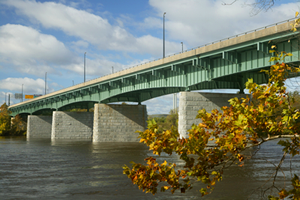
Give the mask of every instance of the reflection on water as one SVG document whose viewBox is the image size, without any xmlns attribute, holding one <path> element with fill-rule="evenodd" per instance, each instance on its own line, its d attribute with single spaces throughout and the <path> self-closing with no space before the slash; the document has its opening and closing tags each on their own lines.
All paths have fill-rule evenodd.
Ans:
<svg viewBox="0 0 300 200">
<path fill-rule="evenodd" d="M 41 139 L 12 138 L 0 137 L 0 199 L 117 199 L 198 199 L 201 197 L 199 190 L 201 185 L 198 182 L 193 189 L 184 194 L 177 192 L 172 195 L 168 192 L 163 193 L 159 193 L 154 196 L 150 194 L 146 194 L 139 190 L 126 176 L 122 174 L 122 167 L 125 163 L 130 166 L 130 161 L 139 162 L 144 162 L 143 159 L 148 156 L 153 156 L 143 144 L 135 143 L 93 143 L 90 141 L 77 141 Z M 277 141 L 273 141 L 264 145 L 255 158 L 247 161 L 244 167 L 233 166 L 229 169 L 225 171 L 223 181 L 217 184 L 213 193 L 210 195 L 203 197 L 203 199 L 258 199 L 266 188 L 271 187 L 271 182 L 264 184 L 274 171 L 274 167 L 270 162 L 278 163 L 282 154 L 281 149 L 276 146 Z M 290 179 L 290 172 L 289 157 L 283 167 L 286 178 Z M 177 156 L 169 157 L 164 155 L 158 161 L 166 160 L 180 164 Z M 293 160 L 293 169 L 300 169 L 300 163 L 296 156 Z M 283 185 L 284 181 L 284 175 L 279 172 L 277 186 Z M 251 154 L 255 150 L 251 150 L 247 153 Z M 259 187 L 265 184 L 262 188 Z"/>
</svg>

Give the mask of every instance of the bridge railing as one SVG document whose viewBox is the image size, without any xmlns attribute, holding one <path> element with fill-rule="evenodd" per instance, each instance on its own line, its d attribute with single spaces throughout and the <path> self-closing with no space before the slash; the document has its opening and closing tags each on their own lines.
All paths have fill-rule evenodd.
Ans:
<svg viewBox="0 0 300 200">
<path fill-rule="evenodd" d="M 193 48 L 185 50 L 184 52 L 188 52 L 189 51 L 193 50 L 210 45 L 220 42 L 224 41 L 237 37 L 251 33 L 268 28 L 274 26 L 288 22 L 292 21 L 298 18 L 295 18 L 297 17 L 293 18 L 279 22 L 275 23 L 262 27 L 252 30 L 235 35 L 226 38 L 220 39 L 222 40 L 217 40 L 213 42 L 207 43 Z M 155 61 L 163 59 L 164 58 L 159 58 L 152 60 L 142 63 L 126 68 L 115 72 L 115 73 L 118 72 L 122 71 L 142 65 Z M 179 52 L 177 53 L 172 54 L 165 56 L 168 57 L 181 54 L 183 52 Z M 100 76 L 103 77 L 108 75 L 103 75 L 105 76 Z"/>
<path fill-rule="evenodd" d="M 298 18 L 295 17 L 290 19 L 275 23 L 265 26 L 252 30 L 238 34 L 228 37 L 224 38 L 220 40 L 216 40 L 216 41 L 205 44 L 189 49 L 185 50 L 185 51 L 172 54 L 167 55 L 166 57 L 168 57 L 181 54 L 181 53 L 190 51 L 203 47 L 214 44 L 220 42 L 224 41 L 237 37 L 251 33 L 268 28 L 274 26 L 292 21 Z M 147 62 L 142 63 L 129 67 L 125 68 L 121 70 L 116 71 L 113 73 L 108 74 L 92 79 L 88 80 L 90 81 L 107 76 L 112 74 L 126 70 L 140 66 L 151 62 L 156 61 L 163 59 L 164 58 L 158 58 L 156 59 L 147 61 Z M 75 85 L 79 85 L 83 83 L 79 83 Z M 74 86 L 69 86 L 72 87 Z"/>
</svg>

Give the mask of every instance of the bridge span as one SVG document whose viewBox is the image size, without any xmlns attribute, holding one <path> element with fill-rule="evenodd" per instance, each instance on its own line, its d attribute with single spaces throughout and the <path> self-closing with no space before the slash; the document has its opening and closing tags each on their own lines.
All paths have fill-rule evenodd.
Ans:
<svg viewBox="0 0 300 200">
<path fill-rule="evenodd" d="M 102 77 L 92 80 L 61 90 L 30 100 L 12 105 L 8 109 L 13 113 L 10 115 L 24 114 L 35 115 L 40 113 L 45 110 L 60 111 L 66 111 L 75 108 L 84 108 L 89 109 L 104 104 L 115 102 L 136 102 L 140 105 L 144 101 L 167 94 L 175 93 L 186 91 L 210 89 L 239 89 L 243 94 L 244 84 L 248 78 L 253 78 L 255 82 L 260 84 L 266 83 L 268 79 L 264 74 L 258 72 L 261 70 L 269 67 L 275 62 L 269 62 L 272 55 L 269 51 L 272 45 L 276 45 L 278 51 L 292 52 L 293 56 L 284 58 L 286 63 L 295 64 L 299 65 L 299 31 L 293 32 L 291 30 L 290 21 L 282 22 L 231 37 L 178 54 L 170 56 L 127 69 Z M 137 108 L 137 110 L 143 110 L 142 118 L 144 118 L 146 108 Z M 53 122 L 51 128 L 53 133 Z"/>
</svg>

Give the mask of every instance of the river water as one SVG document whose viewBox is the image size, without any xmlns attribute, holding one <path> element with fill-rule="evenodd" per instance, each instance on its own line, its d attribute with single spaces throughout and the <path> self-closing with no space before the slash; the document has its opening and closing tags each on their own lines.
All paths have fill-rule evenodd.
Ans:
<svg viewBox="0 0 300 200">
<path fill-rule="evenodd" d="M 122 174 L 122 166 L 125 164 L 130 165 L 129 161 L 142 162 L 146 156 L 153 156 L 143 144 L 135 143 L 93 143 L 90 141 L 65 141 L 67 140 L 52 141 L 49 139 L 32 139 L 28 140 L 24 137 L 14 138 L 10 138 L 0 137 L 0 200 L 9 199 L 79 199 L 121 200 L 134 199 L 135 200 L 170 199 L 266 199 L 266 195 L 262 198 L 263 191 L 272 185 L 272 180 L 266 182 L 274 171 L 274 167 L 270 162 L 278 163 L 281 157 L 282 153 L 281 149 L 277 147 L 277 141 L 272 141 L 263 145 L 259 152 L 255 155 L 253 159 L 247 160 L 244 167 L 233 166 L 224 172 L 224 180 L 217 184 L 213 193 L 202 198 L 199 192 L 200 185 L 196 184 L 192 190 L 182 194 L 178 191 L 173 194 L 169 192 L 159 192 L 154 196 L 151 194 L 146 194 L 139 190 L 136 185 L 133 185 L 126 175 Z M 283 167 L 283 173 L 278 174 L 277 186 L 282 186 L 284 182 L 284 173 L 287 179 L 290 179 L 290 159 L 287 158 Z M 292 165 L 293 173 L 299 173 L 300 167 L 299 157 L 295 156 L 292 161 Z M 159 160 L 161 161 L 166 159 L 169 162 L 179 162 L 176 156 L 162 156 Z M 255 151 L 253 149 L 248 152 L 248 155 Z M 270 190 L 265 194 L 269 194 Z"/>
</svg>

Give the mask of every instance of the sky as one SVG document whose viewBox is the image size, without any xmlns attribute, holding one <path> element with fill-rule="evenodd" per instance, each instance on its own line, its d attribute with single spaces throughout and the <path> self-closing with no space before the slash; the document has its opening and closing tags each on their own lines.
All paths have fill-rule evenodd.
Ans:
<svg viewBox="0 0 300 200">
<path fill-rule="evenodd" d="M 300 10 L 300 2 L 296 0 L 277 0 L 272 8 L 267 11 L 256 12 L 251 4 L 256 0 L 239 0 L 232 4 L 233 0 L 81 0 L 0 0 L 0 105 L 8 101 L 8 94 L 11 94 L 11 104 L 20 103 L 20 99 L 14 99 L 14 94 L 22 92 L 29 95 L 38 94 L 45 94 L 45 77 L 47 72 L 46 92 L 50 93 L 84 82 L 84 55 L 86 51 L 86 80 L 94 79 L 112 73 L 112 67 L 114 72 L 156 59 L 163 57 L 163 13 L 166 12 L 165 19 L 166 56 L 182 51 L 182 43 L 185 50 L 251 30 L 289 19 L 294 17 L 296 11 Z M 173 95 L 167 95 L 141 103 L 147 105 L 148 114 L 167 114 L 172 108 Z"/>
</svg>

